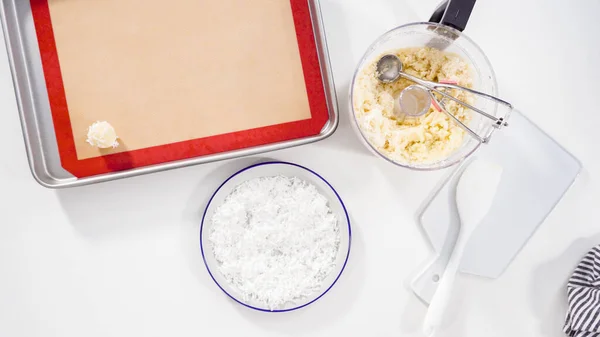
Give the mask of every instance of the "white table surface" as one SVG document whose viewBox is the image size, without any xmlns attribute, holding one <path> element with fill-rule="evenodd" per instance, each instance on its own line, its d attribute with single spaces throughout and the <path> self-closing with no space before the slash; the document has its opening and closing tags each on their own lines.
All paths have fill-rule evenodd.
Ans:
<svg viewBox="0 0 600 337">
<path fill-rule="evenodd" d="M 419 336 L 425 308 L 405 286 L 413 272 L 431 252 L 413 220 L 417 207 L 442 173 L 421 173 L 398 169 L 368 154 L 349 127 L 347 93 L 352 71 L 363 50 L 378 35 L 398 24 L 427 19 L 437 0 L 321 0 L 342 115 L 339 129 L 332 137 L 319 143 L 255 157 L 210 164 L 75 189 L 55 191 L 38 186 L 29 171 L 3 42 L 0 53 L 0 143 L 4 148 L 0 166 L 0 336 L 12 337 L 57 336 L 66 337 L 165 336 Z M 600 38 L 600 0 L 479 0 L 466 31 L 487 53 L 497 73 L 501 95 L 511 101 L 582 161 L 585 170 L 570 191 L 504 274 L 495 281 L 466 276 L 459 278 L 443 336 L 562 336 L 566 281 L 575 264 L 588 249 L 600 242 L 600 223 L 597 209 L 600 198 L 600 163 L 597 139 L 600 122 L 600 107 L 594 105 L 600 91 Z M 227 299 L 210 280 L 199 254 L 198 237 L 200 214 L 211 192 L 229 173 L 265 157 L 297 162 L 319 171 L 337 188 L 350 210 L 355 234 L 349 264 L 338 284 L 322 299 L 304 310 L 283 314 L 267 314 L 250 311 Z"/>
</svg>

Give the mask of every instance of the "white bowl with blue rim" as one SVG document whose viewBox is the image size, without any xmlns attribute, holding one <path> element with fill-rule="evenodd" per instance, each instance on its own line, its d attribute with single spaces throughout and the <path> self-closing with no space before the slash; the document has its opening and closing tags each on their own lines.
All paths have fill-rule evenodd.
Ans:
<svg viewBox="0 0 600 337">
<path fill-rule="evenodd" d="M 213 194 L 208 203 L 204 212 L 200 229 L 200 244 L 202 256 L 208 272 L 215 283 L 226 295 L 236 302 L 252 309 L 268 312 L 283 312 L 290 311 L 305 307 L 321 298 L 336 284 L 343 272 L 348 260 L 351 244 L 351 229 L 350 220 L 345 206 L 341 198 L 331 184 L 320 175 L 312 170 L 297 164 L 277 161 L 278 162 L 264 162 L 247 167 L 237 172 L 224 181 Z M 219 264 L 214 255 L 208 238 L 212 224 L 211 219 L 217 207 L 221 205 L 229 194 L 239 185 L 244 182 L 255 178 L 272 176 L 297 177 L 315 186 L 320 193 L 328 199 L 330 209 L 337 216 L 340 235 L 340 242 L 336 260 L 336 265 L 332 272 L 323 280 L 320 290 L 315 292 L 310 296 L 301 298 L 276 308 L 270 308 L 265 304 L 251 299 L 245 300 L 235 287 L 231 287 L 219 270 Z"/>
</svg>

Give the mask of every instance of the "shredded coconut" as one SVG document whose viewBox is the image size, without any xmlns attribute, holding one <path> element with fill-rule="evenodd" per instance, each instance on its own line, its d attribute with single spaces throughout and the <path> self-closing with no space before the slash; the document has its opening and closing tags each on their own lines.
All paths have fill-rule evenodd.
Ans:
<svg viewBox="0 0 600 337">
<path fill-rule="evenodd" d="M 215 258 L 218 262 L 219 270 L 231 287 L 237 290 L 245 302 L 251 301 L 260 303 L 272 310 L 303 300 L 320 290 L 325 279 L 334 270 L 340 242 L 340 231 L 337 217 L 330 209 L 327 198 L 320 193 L 314 185 L 295 177 L 274 176 L 251 179 L 237 186 L 214 212 L 209 238 Z"/>
</svg>

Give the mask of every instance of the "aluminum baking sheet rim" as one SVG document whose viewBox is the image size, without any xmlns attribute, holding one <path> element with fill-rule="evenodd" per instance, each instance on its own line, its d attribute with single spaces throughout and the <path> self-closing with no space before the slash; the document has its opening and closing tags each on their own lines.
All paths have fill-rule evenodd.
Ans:
<svg viewBox="0 0 600 337">
<path fill-rule="evenodd" d="M 165 163 L 123 171 L 82 178 L 77 178 L 73 176 L 65 178 L 52 176 L 48 168 L 49 157 L 55 156 L 59 164 L 58 152 L 50 153 L 44 150 L 44 142 L 40 133 L 40 127 L 35 104 L 36 92 L 30 77 L 31 70 L 28 64 L 25 49 L 25 38 L 22 25 L 18 18 L 16 2 L 21 0 L 1 0 L 0 19 L 2 26 L 21 124 L 30 169 L 35 180 L 41 185 L 48 188 L 63 188 L 87 185 L 200 164 L 253 155 L 307 144 L 325 139 L 334 133 L 339 123 L 339 114 L 335 89 L 320 6 L 320 0 L 308 0 L 311 18 L 322 76 L 329 115 L 329 119 L 318 135 L 271 144 Z M 41 64 L 41 58 L 35 61 Z"/>
</svg>

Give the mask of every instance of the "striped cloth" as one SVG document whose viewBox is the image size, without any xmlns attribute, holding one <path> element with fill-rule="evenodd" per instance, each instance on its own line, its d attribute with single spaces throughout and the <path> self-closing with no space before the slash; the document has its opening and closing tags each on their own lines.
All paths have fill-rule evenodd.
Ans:
<svg viewBox="0 0 600 337">
<path fill-rule="evenodd" d="M 568 301 L 568 307 L 564 331 L 569 337 L 600 337 L 600 245 L 590 251 L 582 260 L 575 270 L 568 283 L 567 289 Z"/>
</svg>

